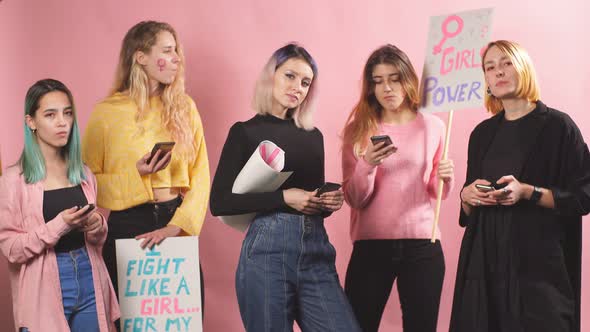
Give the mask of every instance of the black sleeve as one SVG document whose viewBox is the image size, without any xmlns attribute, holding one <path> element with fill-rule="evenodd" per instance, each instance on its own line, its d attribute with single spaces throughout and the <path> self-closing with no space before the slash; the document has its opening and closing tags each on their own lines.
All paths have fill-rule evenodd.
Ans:
<svg viewBox="0 0 590 332">
<path fill-rule="evenodd" d="M 590 213 L 590 154 L 587 146 L 578 128 L 572 120 L 566 115 L 565 123 L 566 131 L 566 138 L 563 142 L 562 149 L 562 171 L 567 177 L 564 188 L 553 187 L 549 188 L 553 193 L 555 204 L 555 210 L 559 215 L 568 216 L 581 216 Z"/>
<path fill-rule="evenodd" d="M 468 147 L 467 169 L 466 180 L 463 186 L 463 189 L 477 179 L 477 175 L 475 171 L 476 167 L 475 166 L 476 152 L 478 149 L 477 132 L 478 128 L 476 127 L 470 136 Z M 470 215 L 467 215 L 460 204 L 460 210 L 459 225 L 462 227 L 466 227 L 469 223 L 470 220 L 476 212 L 473 208 Z"/>
<path fill-rule="evenodd" d="M 269 211 L 281 208 L 286 206 L 283 197 L 282 190 L 273 192 L 261 193 L 237 194 L 232 193 L 233 183 L 251 155 L 255 151 L 246 151 L 244 147 L 247 146 L 247 136 L 241 123 L 235 123 L 229 131 L 228 137 L 224 145 L 218 166 L 214 177 L 211 191 L 210 206 L 212 215 L 216 216 L 235 215 L 248 213 Z"/>
<path fill-rule="evenodd" d="M 318 130 L 320 138 L 320 142 L 321 158 L 321 182 L 322 184 L 326 182 L 325 179 L 325 153 L 323 136 L 319 130 Z M 320 215 L 324 218 L 331 216 L 333 212 L 329 211 L 322 211 Z"/>
</svg>

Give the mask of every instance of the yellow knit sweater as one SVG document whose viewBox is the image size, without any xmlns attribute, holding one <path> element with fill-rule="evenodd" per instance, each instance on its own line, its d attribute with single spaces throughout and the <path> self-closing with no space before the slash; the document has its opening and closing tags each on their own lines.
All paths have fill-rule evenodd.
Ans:
<svg viewBox="0 0 590 332">
<path fill-rule="evenodd" d="M 199 235 L 205 216 L 208 204 L 210 183 L 209 167 L 202 123 L 193 100 L 189 98 L 191 107 L 190 111 L 191 125 L 196 145 L 196 159 L 190 162 L 173 152 L 171 161 L 166 168 L 156 173 L 140 176 L 135 163 L 153 148 L 155 143 L 173 140 L 170 134 L 163 126 L 161 118 L 162 103 L 160 97 L 152 97 L 150 101 L 150 109 L 139 123 L 136 121 L 137 106 L 126 94 L 116 93 L 98 104 L 90 117 L 83 139 L 83 159 L 96 176 L 98 185 L 97 203 L 100 207 L 117 211 L 155 200 L 152 188 L 181 188 L 184 195 L 183 203 L 176 211 L 170 223 L 181 228 L 185 234 Z"/>
</svg>

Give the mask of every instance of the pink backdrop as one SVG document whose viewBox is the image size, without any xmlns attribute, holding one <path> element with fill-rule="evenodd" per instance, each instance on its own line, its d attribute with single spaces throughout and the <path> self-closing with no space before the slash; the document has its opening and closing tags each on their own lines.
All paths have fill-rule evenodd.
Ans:
<svg viewBox="0 0 590 332">
<path fill-rule="evenodd" d="M 319 63 L 321 87 L 317 125 L 325 135 L 327 181 L 341 181 L 339 135 L 345 119 L 359 95 L 362 66 L 371 51 L 382 43 L 393 43 L 407 52 L 421 74 L 429 16 L 492 6 L 496 7 L 492 38 L 517 40 L 528 49 L 539 73 L 543 101 L 570 114 L 579 126 L 586 140 L 590 142 L 590 118 L 583 97 L 590 83 L 590 65 L 586 57 L 590 50 L 585 36 L 590 27 L 586 15 L 590 9 L 587 1 L 549 2 L 534 6 L 524 2 L 509 0 L 484 1 L 474 0 L 400 2 L 369 0 L 365 6 L 357 1 L 340 1 L 329 4 L 318 1 L 173 1 L 146 1 L 0 0 L 0 40 L 2 44 L 0 67 L 0 98 L 2 102 L 1 151 L 4 166 L 15 162 L 22 147 L 22 118 L 24 93 L 35 80 L 50 77 L 64 81 L 74 92 L 82 129 L 95 103 L 106 95 L 112 81 L 120 44 L 127 29 L 140 20 L 151 19 L 167 21 L 177 28 L 187 56 L 187 90 L 196 101 L 205 125 L 211 169 L 213 173 L 229 127 L 236 121 L 250 118 L 249 102 L 257 74 L 273 50 L 289 41 L 301 41 Z M 206 280 L 206 306 L 205 331 L 242 331 L 234 290 L 234 274 L 243 235 L 208 215 L 201 237 L 201 256 Z M 439 331 L 447 331 L 459 246 L 463 231 L 457 224 L 459 201 L 457 189 L 443 205 L 441 223 L 447 268 L 439 320 Z M 464 182 L 468 135 L 475 125 L 488 116 L 482 109 L 456 112 L 450 155 L 455 160 L 458 183 Z M 343 278 L 351 249 L 348 233 L 349 209 L 345 207 L 327 221 L 329 234 L 338 252 L 338 270 Z M 12 327 L 11 304 L 5 264 L 0 264 L 0 326 Z M 584 248 L 583 330 L 590 329 L 590 318 L 584 314 L 590 312 L 590 248 Z M 384 316 L 381 331 L 401 331 L 401 318 L 397 293 L 393 294 Z M 590 240 L 590 230 L 586 227 L 583 242 Z"/>
</svg>

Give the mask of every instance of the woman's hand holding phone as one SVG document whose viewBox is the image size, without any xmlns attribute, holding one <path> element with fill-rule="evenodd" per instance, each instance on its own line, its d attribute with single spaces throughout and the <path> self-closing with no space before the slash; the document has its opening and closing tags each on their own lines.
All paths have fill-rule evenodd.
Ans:
<svg viewBox="0 0 590 332">
<path fill-rule="evenodd" d="M 91 214 L 87 211 L 91 211 L 93 208 L 89 205 L 80 208 L 76 206 L 68 209 L 63 210 L 60 214 L 65 223 L 74 228 L 83 227 L 87 223 L 88 219 Z"/>
<path fill-rule="evenodd" d="M 321 213 L 322 209 L 322 202 L 320 197 L 316 197 L 315 195 L 317 191 L 309 192 L 301 189 L 295 188 L 291 188 L 289 189 L 283 190 L 283 197 L 286 204 L 292 208 L 305 214 L 310 215 L 315 215 Z"/>
<path fill-rule="evenodd" d="M 460 196 L 462 202 L 471 206 L 489 206 L 498 204 L 496 200 L 484 189 L 480 189 L 476 186 L 491 186 L 491 183 L 489 181 L 482 179 L 478 179 L 462 189 Z"/>
<path fill-rule="evenodd" d="M 524 197 L 524 192 L 525 190 L 523 184 L 518 181 L 513 175 L 502 176 L 497 182 L 497 185 L 494 191 L 490 192 L 490 196 L 496 199 L 497 203 L 501 205 L 514 205 Z"/>
<path fill-rule="evenodd" d="M 102 229 L 103 225 L 103 221 L 100 215 L 95 211 L 89 213 L 89 216 L 86 223 L 82 225 L 80 231 L 87 233 L 92 234 L 99 232 Z"/>
<path fill-rule="evenodd" d="M 320 195 L 321 203 L 321 208 L 325 211 L 334 212 L 338 210 L 342 207 L 344 200 L 344 193 L 340 190 L 333 191 L 327 192 Z"/>
<path fill-rule="evenodd" d="M 150 174 L 155 173 L 167 167 L 171 159 L 172 151 L 165 152 L 162 150 L 157 150 L 153 157 L 151 152 L 144 155 L 141 159 L 136 162 L 136 167 L 140 175 L 142 176 Z"/>
<path fill-rule="evenodd" d="M 366 151 L 363 157 L 366 162 L 371 165 L 375 166 L 380 165 L 383 161 L 385 159 L 397 151 L 397 148 L 392 144 L 387 145 L 385 141 L 382 141 L 375 144 L 369 143 L 367 147 Z"/>
<path fill-rule="evenodd" d="M 337 183 L 327 182 L 315 191 L 315 196 L 320 198 L 321 204 L 321 210 L 326 211 L 333 212 L 338 210 L 342 207 L 344 200 L 344 193 L 340 190 L 341 184 Z"/>
</svg>

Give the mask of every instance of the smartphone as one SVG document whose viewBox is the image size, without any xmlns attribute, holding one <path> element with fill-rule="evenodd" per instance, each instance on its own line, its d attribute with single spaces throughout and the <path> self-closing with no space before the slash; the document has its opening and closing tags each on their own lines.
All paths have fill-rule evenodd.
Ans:
<svg viewBox="0 0 590 332">
<path fill-rule="evenodd" d="M 326 182 L 326 183 L 319 188 L 315 196 L 317 197 L 321 196 L 321 194 L 338 190 L 339 188 L 340 190 L 341 185 L 337 183 Z"/>
<path fill-rule="evenodd" d="M 488 192 L 496 190 L 494 187 L 494 186 L 491 185 L 475 184 L 475 187 L 479 190 L 483 192 Z"/>
<path fill-rule="evenodd" d="M 375 145 L 381 142 L 385 142 L 384 147 L 389 145 L 393 144 L 392 140 L 391 139 L 388 135 L 376 135 L 378 136 L 373 136 L 370 138 L 372 142 L 373 145 Z"/>
<path fill-rule="evenodd" d="M 95 205 L 91 203 L 92 204 L 88 204 L 89 208 L 81 215 L 84 216 L 88 214 L 94 210 L 95 209 Z M 85 206 L 80 206 L 79 205 L 78 210 L 83 208 Z"/>
<path fill-rule="evenodd" d="M 501 184 L 495 183 L 493 186 L 495 190 L 497 190 L 505 188 L 508 184 L 507 182 Z"/>
<path fill-rule="evenodd" d="M 146 162 L 146 163 L 150 163 L 152 159 L 158 151 L 159 149 L 161 152 L 159 158 L 161 158 L 168 152 L 172 150 L 175 144 L 175 142 L 159 142 L 154 145 L 154 146 L 151 152 L 150 156 Z"/>
</svg>

